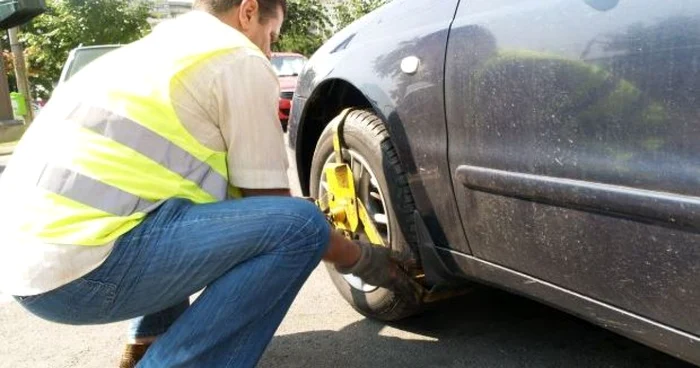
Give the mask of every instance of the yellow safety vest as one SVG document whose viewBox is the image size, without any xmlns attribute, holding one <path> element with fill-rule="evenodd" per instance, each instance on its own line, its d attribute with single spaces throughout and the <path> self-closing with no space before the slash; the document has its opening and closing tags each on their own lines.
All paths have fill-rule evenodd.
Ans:
<svg viewBox="0 0 700 368">
<path fill-rule="evenodd" d="M 185 198 L 197 203 L 215 202 L 238 194 L 237 189 L 229 186 L 226 153 L 205 147 L 190 134 L 179 120 L 170 100 L 171 82 L 190 68 L 220 54 L 244 47 L 261 51 L 242 34 L 222 24 L 211 24 L 211 33 L 221 36 L 198 40 L 194 34 L 203 34 L 175 25 L 164 25 L 145 38 L 111 53 L 88 66 L 56 93 L 69 93 L 85 86 L 91 96 L 74 99 L 74 106 L 62 106 L 64 113 L 59 119 L 48 109 L 39 119 L 53 119 L 49 124 L 59 124 L 60 129 L 51 129 L 54 139 L 64 143 L 48 159 L 36 186 L 23 188 L 16 194 L 27 201 L 20 211 L 19 235 L 48 243 L 93 246 L 108 244 L 135 227 L 163 201 L 172 198 Z M 60 102 L 71 101 L 70 97 L 60 96 Z"/>
</svg>

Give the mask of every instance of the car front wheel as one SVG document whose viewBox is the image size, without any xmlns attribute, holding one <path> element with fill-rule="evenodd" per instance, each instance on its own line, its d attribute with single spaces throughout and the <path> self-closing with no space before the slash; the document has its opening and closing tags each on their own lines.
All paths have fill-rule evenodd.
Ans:
<svg viewBox="0 0 700 368">
<path fill-rule="evenodd" d="M 383 122 L 373 112 L 366 110 L 354 110 L 347 116 L 344 129 L 345 150 L 344 155 L 352 168 L 357 196 L 365 205 L 369 214 L 386 245 L 398 253 L 407 264 L 415 264 L 416 256 L 409 242 L 416 239 L 411 215 L 415 209 L 406 178 Z M 339 274 L 331 264 L 327 265 L 332 280 L 339 292 L 357 311 L 369 317 L 386 321 L 402 319 L 420 311 L 421 306 L 412 301 L 406 301 L 389 290 L 366 284 L 354 276 Z M 328 191 L 328 185 L 323 170 L 324 165 L 335 160 L 332 126 L 329 124 L 320 137 L 313 159 L 311 174 L 311 194 L 316 198 L 322 198 Z M 359 239 L 367 240 L 364 234 L 358 234 Z"/>
</svg>

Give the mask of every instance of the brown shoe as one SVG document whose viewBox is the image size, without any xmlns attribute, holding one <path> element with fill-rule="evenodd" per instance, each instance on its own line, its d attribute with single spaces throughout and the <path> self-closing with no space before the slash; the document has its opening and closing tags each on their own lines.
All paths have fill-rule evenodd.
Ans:
<svg viewBox="0 0 700 368">
<path fill-rule="evenodd" d="M 119 368 L 135 368 L 138 363 L 143 357 L 146 353 L 151 344 L 127 344 L 124 351 Z"/>
</svg>

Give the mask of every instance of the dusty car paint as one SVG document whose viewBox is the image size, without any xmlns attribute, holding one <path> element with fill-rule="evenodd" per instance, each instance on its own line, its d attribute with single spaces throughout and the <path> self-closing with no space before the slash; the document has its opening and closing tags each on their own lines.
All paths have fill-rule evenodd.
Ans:
<svg viewBox="0 0 700 368">
<path fill-rule="evenodd" d="M 445 158 L 447 150 L 447 133 L 445 120 L 443 88 L 444 58 L 450 24 L 457 5 L 457 0 L 441 1 L 421 0 L 417 1 L 394 1 L 389 5 L 391 12 L 374 13 L 338 34 L 311 58 L 299 81 L 293 114 L 302 112 L 305 98 L 324 99 L 325 91 L 317 87 L 335 80 L 349 81 L 364 94 L 372 106 L 388 125 L 412 187 L 412 191 L 418 207 L 437 243 L 441 245 L 466 243 L 452 189 L 451 174 Z M 308 151 L 308 146 L 298 147 L 308 135 L 302 127 L 295 127 L 300 116 L 290 118 L 290 144 L 299 156 Z M 421 61 L 420 71 L 413 75 L 405 75 L 400 68 L 401 61 L 408 56 L 417 56 Z M 305 184 L 309 177 L 301 173 L 300 182 Z M 348 41 L 347 47 L 341 47 Z"/>
<path fill-rule="evenodd" d="M 423 258 L 425 267 L 499 286 L 546 302 L 689 361 L 700 364 L 700 104 L 700 3 L 692 0 L 658 1 L 574 0 L 489 0 L 453 1 L 397 0 L 339 33 L 312 57 L 300 79 L 290 122 L 290 145 L 295 151 L 301 184 L 308 185 L 308 166 L 319 128 L 344 104 L 371 107 L 387 124 L 409 180 L 423 231 L 420 247 Z M 402 61 L 413 56 L 420 61 L 415 74 L 401 69 Z"/>
<path fill-rule="evenodd" d="M 695 1 L 653 2 L 623 2 L 603 13 L 582 2 L 526 2 L 513 0 L 486 3 L 475 1 L 460 8 L 455 19 L 447 55 L 447 111 L 450 141 L 450 161 L 461 211 L 470 242 L 470 249 L 479 258 L 540 278 L 571 290 L 583 290 L 588 296 L 696 335 L 700 335 L 700 254 L 700 174 L 700 127 L 698 123 L 700 78 L 700 8 Z M 507 5 L 517 8 L 517 12 L 501 10 Z"/>
</svg>

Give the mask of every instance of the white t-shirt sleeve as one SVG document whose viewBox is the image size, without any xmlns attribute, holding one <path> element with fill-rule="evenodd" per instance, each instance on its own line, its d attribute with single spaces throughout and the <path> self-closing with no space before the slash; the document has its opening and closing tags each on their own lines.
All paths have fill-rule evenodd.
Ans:
<svg viewBox="0 0 700 368">
<path fill-rule="evenodd" d="M 278 117 L 279 95 L 279 83 L 268 61 L 259 54 L 247 52 L 238 52 L 231 66 L 223 68 L 213 87 L 219 126 L 228 152 L 229 182 L 236 187 L 250 189 L 288 189 L 289 185 L 287 174 L 288 162 L 281 125 Z"/>
</svg>

